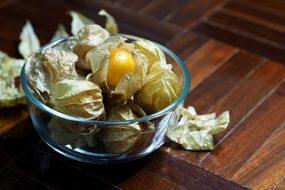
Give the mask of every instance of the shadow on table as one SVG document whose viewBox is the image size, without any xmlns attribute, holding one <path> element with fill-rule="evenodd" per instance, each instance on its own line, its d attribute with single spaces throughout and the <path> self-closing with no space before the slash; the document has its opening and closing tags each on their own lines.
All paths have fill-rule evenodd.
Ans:
<svg viewBox="0 0 285 190">
<path fill-rule="evenodd" d="M 39 139 L 35 147 L 26 152 L 23 156 L 13 163 L 10 167 L 14 170 L 30 177 L 53 188 L 69 188 L 76 189 L 76 187 L 80 188 L 96 186 L 96 189 L 105 188 L 112 184 L 119 184 L 133 175 L 141 170 L 149 158 L 148 157 L 126 163 L 107 165 L 101 165 L 87 164 L 65 158 L 52 150 Z"/>
</svg>

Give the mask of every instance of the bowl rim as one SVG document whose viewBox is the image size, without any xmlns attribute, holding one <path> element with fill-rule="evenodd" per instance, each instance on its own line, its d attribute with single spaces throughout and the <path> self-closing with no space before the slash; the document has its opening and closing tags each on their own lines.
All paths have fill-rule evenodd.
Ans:
<svg viewBox="0 0 285 190">
<path fill-rule="evenodd" d="M 150 41 L 154 43 L 165 53 L 172 57 L 179 66 L 182 72 L 184 79 L 184 81 L 182 85 L 182 89 L 181 93 L 177 98 L 177 99 L 167 106 L 157 112 L 141 117 L 134 119 L 122 121 L 115 121 L 99 120 L 84 118 L 76 116 L 68 115 L 55 110 L 49 107 L 36 98 L 31 92 L 27 82 L 25 71 L 26 65 L 26 60 L 21 70 L 20 78 L 20 82 L 23 90 L 25 94 L 29 101 L 33 103 L 36 107 L 45 112 L 53 116 L 70 121 L 84 123 L 84 124 L 103 125 L 124 125 L 138 122 L 142 122 L 151 120 L 159 117 L 169 112 L 178 106 L 186 97 L 189 91 L 190 87 L 190 75 L 186 66 L 181 58 L 172 51 L 159 43 L 140 37 L 127 34 L 117 34 L 132 40 L 144 39 Z M 47 44 L 40 48 L 39 51 L 43 51 L 47 49 L 51 48 L 61 43 L 65 42 L 74 38 L 72 35 L 71 37 L 63 38 Z"/>
</svg>

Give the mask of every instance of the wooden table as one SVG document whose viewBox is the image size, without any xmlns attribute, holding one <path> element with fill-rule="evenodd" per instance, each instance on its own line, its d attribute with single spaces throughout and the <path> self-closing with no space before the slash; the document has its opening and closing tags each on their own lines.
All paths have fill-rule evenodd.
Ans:
<svg viewBox="0 0 285 190">
<path fill-rule="evenodd" d="M 105 9 L 117 19 L 121 32 L 142 36 L 160 42 L 176 52 L 184 59 L 192 77 L 191 90 L 185 103 L 196 107 L 199 113 L 215 112 L 219 113 L 225 110 L 231 110 L 231 122 L 228 129 L 215 137 L 217 148 L 211 152 L 191 152 L 183 150 L 178 146 L 171 143 L 166 144 L 156 152 L 143 159 L 126 164 L 109 166 L 98 166 L 83 164 L 64 158 L 48 148 L 39 138 L 33 129 L 26 108 L 22 106 L 0 110 L 0 128 L 2 139 L 0 145 L 0 189 L 243 189 L 247 188 L 258 189 L 285 189 L 285 65 L 285 2 L 281 0 L 160 0 L 153 1 L 139 0 L 49 0 L 45 1 L 35 0 L 0 0 L 0 49 L 7 52 L 12 56 L 19 56 L 17 51 L 18 37 L 26 19 L 30 19 L 43 45 L 47 43 L 59 23 L 63 23 L 69 29 L 70 17 L 65 13 L 69 10 L 78 10 L 102 25 L 105 20 L 97 15 L 97 10 Z"/>
</svg>

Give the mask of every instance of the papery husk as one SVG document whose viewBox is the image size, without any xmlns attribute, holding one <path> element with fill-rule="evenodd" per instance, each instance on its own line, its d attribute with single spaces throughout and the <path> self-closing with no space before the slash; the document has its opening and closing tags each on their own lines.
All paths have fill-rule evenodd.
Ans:
<svg viewBox="0 0 285 190">
<path fill-rule="evenodd" d="M 132 52 L 133 60 L 134 58 L 135 68 L 134 73 L 129 73 L 122 77 L 112 94 L 117 95 L 119 95 L 121 100 L 126 101 L 131 97 L 133 96 L 133 94 L 140 90 L 146 78 L 148 65 L 148 61 L 145 55 L 140 52 L 140 51 L 135 50 Z"/>
<path fill-rule="evenodd" d="M 139 50 L 148 58 L 149 62 L 149 63 L 148 69 L 149 73 L 155 63 L 159 64 L 161 68 L 167 69 L 171 70 L 172 66 L 171 64 L 167 64 L 167 62 L 165 56 L 163 52 L 155 43 L 145 39 L 140 39 L 136 41 L 134 41 L 135 49 L 137 49 Z"/>
<path fill-rule="evenodd" d="M 91 67 L 89 63 L 85 61 L 85 57 L 88 51 L 97 46 L 103 42 L 110 36 L 108 32 L 100 26 L 95 24 L 91 25 L 87 25 L 82 28 L 77 34 L 75 37 L 75 44 L 73 50 L 74 53 L 78 55 L 79 58 L 76 64 L 76 66 L 82 69 L 91 70 Z"/>
<path fill-rule="evenodd" d="M 98 133 L 98 128 L 95 126 L 92 127 L 96 129 L 92 129 L 89 133 L 84 134 L 71 131 L 70 128 L 75 128 L 76 124 L 69 121 L 67 121 L 54 117 L 52 117 L 47 126 L 50 130 L 51 131 L 50 136 L 51 140 L 52 140 L 57 144 L 63 146 L 69 145 L 73 148 L 84 147 L 84 146 L 95 147 L 97 143 L 96 136 L 97 131 Z M 79 126 L 77 122 L 77 126 L 80 127 L 80 124 Z"/>
<path fill-rule="evenodd" d="M 97 13 L 101 16 L 105 16 L 106 18 L 105 29 L 109 32 L 113 34 L 116 33 L 118 33 L 118 26 L 113 16 L 109 14 L 109 13 L 102 9 L 103 10 L 101 10 Z"/>
<path fill-rule="evenodd" d="M 145 147 L 150 141 L 154 133 L 154 128 L 153 123 L 146 121 L 147 122 L 134 123 L 118 126 L 108 126 L 102 127 L 101 132 L 100 130 L 99 137 L 100 141 L 104 144 L 106 151 L 110 153 L 124 153 L 135 149 L 137 150 Z M 108 120 L 115 121 L 122 121 L 127 120 L 134 119 L 138 117 L 145 116 L 145 114 L 143 110 L 133 102 L 129 101 L 126 105 L 116 107 L 111 110 L 108 114 Z"/>
<path fill-rule="evenodd" d="M 18 46 L 19 53 L 23 56 L 24 59 L 27 59 L 31 53 L 32 53 L 39 50 L 40 46 L 40 43 L 38 38 L 35 33 L 31 23 L 29 22 L 31 21 L 26 21 L 26 23 L 22 29 L 21 33 L 20 34 L 20 42 Z"/>
<path fill-rule="evenodd" d="M 48 49 L 43 52 L 42 57 L 42 65 L 44 70 L 49 77 L 51 81 L 51 83 L 54 83 L 60 81 L 64 79 L 72 79 L 76 77 L 78 75 L 75 69 L 75 63 L 78 59 L 78 58 L 74 53 L 62 50 Z"/>
<path fill-rule="evenodd" d="M 134 145 L 137 141 L 139 137 L 140 136 L 133 136 L 121 141 L 112 141 L 104 144 L 105 146 L 105 150 L 110 153 L 117 154 L 124 153 L 130 150 Z"/>
<path fill-rule="evenodd" d="M 181 108 L 181 114 L 182 116 L 177 125 L 178 126 L 169 126 L 167 130 L 167 137 L 173 141 L 181 145 L 184 149 L 189 150 L 200 151 L 209 150 L 213 150 L 215 146 L 213 138 L 213 134 L 214 135 L 221 132 L 226 129 L 229 123 L 230 119 L 229 113 L 228 111 L 224 112 L 217 117 L 215 113 L 210 114 L 198 115 L 193 107 Z"/>
<path fill-rule="evenodd" d="M 122 106 L 113 107 L 107 114 L 107 120 L 112 121 L 122 121 L 134 119 L 138 117 L 128 105 L 120 105 Z M 130 129 L 138 130 L 139 132 L 140 128 L 139 123 L 130 123 L 132 124 L 128 124 L 121 126 L 121 128 Z"/>
<path fill-rule="evenodd" d="M 76 35 L 78 32 L 79 31 L 86 25 L 88 25 L 95 24 L 93 20 L 90 19 L 84 15 L 76 11 L 70 11 L 68 12 L 69 14 L 72 18 L 71 27 L 71 31 L 73 35 Z"/>
<path fill-rule="evenodd" d="M 26 64 L 26 76 L 31 88 L 44 102 L 48 101 L 51 96 L 51 91 L 53 84 L 61 80 L 66 79 L 72 79 L 78 77 L 75 68 L 75 62 L 77 61 L 77 57 L 74 53 L 61 50 L 52 49 L 48 49 L 42 52 L 37 52 L 28 57 Z"/>
<path fill-rule="evenodd" d="M 124 153 L 132 151 L 132 152 L 139 151 L 147 147 L 149 143 L 150 143 L 155 131 L 155 128 L 154 128 L 152 123 L 147 126 L 149 127 L 142 127 L 145 128 L 144 131 L 140 131 L 136 134 L 135 132 L 131 133 L 126 133 L 131 131 L 121 131 L 121 135 L 123 132 L 124 136 L 123 137 L 119 138 L 112 139 L 104 142 L 104 145 L 107 152 L 112 153 Z M 118 131 L 113 131 L 114 134 Z"/>
<path fill-rule="evenodd" d="M 17 59 L 9 57 L 6 53 L 0 51 L 0 108 L 3 107 L 12 107 L 20 104 L 24 104 L 26 101 L 24 94 L 20 86 L 17 86 L 16 81 L 18 80 L 20 73 L 22 67 L 25 61 L 22 59 Z"/>
<path fill-rule="evenodd" d="M 158 111 L 164 108 L 170 104 L 177 99 L 181 92 L 181 85 L 175 73 L 168 69 L 163 68 L 157 63 L 152 66 L 152 68 L 147 76 L 143 86 L 134 96 L 134 101 L 148 113 L 153 113 Z"/>
<path fill-rule="evenodd" d="M 120 126 L 108 126 L 102 127 L 102 128 L 99 133 L 99 141 L 103 143 L 105 148 L 107 152 L 114 153 L 122 153 L 126 151 L 132 147 L 136 141 L 140 132 L 140 128 L 136 128 L 140 126 L 139 125 L 135 123 L 136 124 L 132 124 Z"/>
<path fill-rule="evenodd" d="M 98 117 L 104 113 L 104 107 L 102 94 L 100 88 L 92 82 L 84 80 L 64 80 L 55 84 L 53 88 L 52 95 L 53 95 L 50 103 L 54 109 L 63 113 L 71 115 L 80 117 L 93 119 Z"/>
<path fill-rule="evenodd" d="M 96 47 L 91 49 L 86 55 L 86 63 L 90 65 L 91 65 L 92 73 L 91 73 L 87 76 L 87 80 L 89 80 L 99 85 L 103 92 L 105 92 L 109 93 L 110 89 L 107 84 L 107 78 L 106 80 L 108 70 L 109 62 L 109 48 L 113 48 L 117 47 L 126 40 L 126 39 L 120 36 L 111 36 L 101 44 Z"/>
<path fill-rule="evenodd" d="M 65 120 L 61 119 L 57 118 L 59 119 L 56 119 L 57 123 L 61 126 L 62 126 L 66 127 L 69 131 L 75 134 L 82 135 L 88 135 L 98 133 L 100 131 L 100 127 L 96 126 L 98 125 L 84 124 L 72 121 Z"/>
<path fill-rule="evenodd" d="M 86 62 L 90 63 L 92 68 L 92 73 L 87 76 L 87 79 L 95 83 L 99 84 L 100 88 L 107 94 L 110 101 L 107 101 L 112 105 L 124 104 L 136 92 L 141 88 L 145 80 L 147 72 L 148 64 L 148 60 L 146 56 L 138 50 L 133 50 L 133 44 L 125 43 L 125 39 L 119 36 L 112 36 L 103 43 L 96 48 L 91 49 L 86 56 Z M 128 73 L 123 76 L 115 87 L 108 86 L 106 77 L 107 77 L 109 62 L 109 48 L 113 47 L 121 48 L 131 53 L 134 61 L 135 67 L 134 73 Z"/>
<path fill-rule="evenodd" d="M 147 131 L 143 131 L 136 137 L 138 137 L 135 144 L 134 145 L 132 149 L 132 151 L 137 152 L 138 152 L 146 148 L 150 144 L 153 137 L 155 133 L 155 128 L 154 128 L 152 123 L 151 123 L 150 127 L 145 130 Z"/>
<path fill-rule="evenodd" d="M 124 126 L 103 126 L 101 130 L 100 131 L 100 136 L 99 134 L 100 141 L 104 143 L 104 144 L 115 141 L 123 141 L 128 138 L 133 136 L 137 136 L 139 134 L 140 130 L 141 129 L 137 130 L 127 125 L 122 125 Z"/>
</svg>

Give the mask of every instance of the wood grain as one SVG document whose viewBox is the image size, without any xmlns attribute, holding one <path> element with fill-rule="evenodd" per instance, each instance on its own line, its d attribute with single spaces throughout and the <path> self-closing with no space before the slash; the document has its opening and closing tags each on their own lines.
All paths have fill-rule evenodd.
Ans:
<svg viewBox="0 0 285 190">
<path fill-rule="evenodd" d="M 257 110 L 253 113 L 231 134 L 210 154 L 201 161 L 201 166 L 202 166 L 212 171 L 215 171 L 224 176 L 230 178 L 234 176 L 237 171 L 255 152 L 270 136 L 275 130 L 283 124 L 285 116 L 285 113 L 279 111 L 285 106 L 285 99 L 284 92 L 280 91 L 285 87 L 281 86 L 276 92 L 266 99 L 266 101 L 261 104 Z M 253 144 L 251 143 L 253 138 L 255 139 Z M 231 153 L 234 149 L 234 154 Z"/>
<path fill-rule="evenodd" d="M 242 53 L 238 53 L 229 58 L 223 65 L 223 66 L 218 68 L 215 73 L 208 78 L 205 79 L 207 82 L 202 83 L 201 85 L 208 84 L 207 86 L 201 86 L 203 87 L 198 86 L 192 91 L 191 91 L 189 96 L 186 101 L 186 106 L 189 100 L 191 106 L 193 103 L 200 113 L 209 112 L 213 105 L 210 104 L 210 102 L 218 102 L 227 94 L 227 90 L 225 85 L 230 81 L 224 81 L 223 78 L 228 78 L 222 75 L 226 73 L 233 75 L 237 72 L 241 72 L 241 66 L 237 64 L 243 64 L 242 57 L 246 59 L 250 59 L 255 58 Z M 193 153 L 186 152 L 182 149 L 176 147 L 175 149 L 164 149 L 165 151 L 169 151 L 174 154 L 186 160 L 190 161 L 194 163 L 199 162 L 199 160 L 205 156 L 205 153 L 201 153 L 191 152 Z M 243 83 L 238 85 L 234 82 L 227 87 L 231 90 L 235 85 L 237 90 L 235 92 L 231 93 L 233 96 L 229 98 L 229 102 L 227 102 L 221 106 L 222 110 L 214 110 L 218 113 L 222 113 L 221 112 L 228 109 L 232 112 L 232 108 L 226 106 L 236 102 L 232 100 L 239 98 L 241 96 L 236 96 L 236 92 Z M 249 68 L 249 71 L 254 68 L 258 68 L 257 66 L 263 62 L 255 56 L 256 60 L 248 61 L 252 64 L 252 68 Z M 219 91 L 215 90 L 218 85 L 225 88 L 223 94 L 222 89 L 220 86 Z M 240 80 L 245 78 L 246 74 L 241 74 L 239 79 L 235 79 Z M 230 131 L 231 126 L 235 126 L 235 120 L 232 119 L 232 124 L 229 128 Z M 206 51 L 207 59 L 211 53 Z M 223 71 L 225 67 L 227 69 L 233 69 L 230 71 Z M 210 60 L 207 60 L 207 64 L 210 69 L 211 67 L 209 64 Z M 208 96 L 210 100 L 206 100 L 205 96 Z M 246 109 L 242 113 L 241 115 L 245 115 Z M 241 87 L 241 89 L 247 90 L 249 89 Z M 239 69 L 230 68 L 232 67 L 238 67 Z M 215 64 L 215 59 L 212 60 Z M 194 62 L 190 64 L 195 64 L 195 62 Z M 249 73 L 250 76 L 253 73 Z M 237 104 L 238 105 L 244 105 L 242 104 Z M 245 66 L 250 66 L 249 64 Z M 247 100 L 243 98 L 242 100 Z M 237 115 L 238 113 L 234 114 Z"/>
<path fill-rule="evenodd" d="M 274 59 L 278 61 L 285 62 L 284 56 L 282 56 L 285 52 L 283 48 L 281 49 L 278 47 L 273 46 L 265 42 L 257 41 L 248 36 L 241 35 L 240 31 L 230 30 L 230 28 L 226 28 L 219 24 L 214 22 L 207 21 L 200 24 L 195 28 L 194 29 L 195 31 L 210 36 L 214 38 L 230 44 L 244 49 L 264 56 Z"/>
<path fill-rule="evenodd" d="M 32 149 L 23 156 L 22 159 L 15 162 L 10 166 L 13 169 L 24 173 L 35 180 L 39 180 L 44 184 L 49 184 L 56 187 L 62 187 L 67 186 L 67 179 L 64 178 L 60 183 L 56 182 L 56 177 L 49 174 L 55 173 L 59 173 L 64 176 L 71 172 L 84 172 L 83 177 L 78 177 L 78 181 L 93 178 L 95 182 L 101 179 L 106 183 L 112 184 L 116 187 L 127 189 L 135 189 L 139 188 L 144 189 L 195 189 L 199 188 L 208 189 L 213 189 L 211 184 L 223 184 L 224 189 L 232 188 L 241 189 L 245 189 L 240 186 L 230 181 L 225 180 L 219 176 L 213 175 L 209 172 L 197 166 L 188 165 L 185 161 L 159 150 L 152 155 L 134 162 L 114 165 L 104 165 L 106 166 L 84 164 L 66 159 L 56 154 L 44 144 L 40 143 L 38 148 Z M 205 176 L 207 176 L 207 184 L 200 180 Z M 69 177 L 77 176 L 75 173 Z M 69 184 L 73 186 L 77 184 Z M 170 164 L 173 167 L 169 167 Z M 146 183 L 151 181 L 151 183 Z"/>
<path fill-rule="evenodd" d="M 220 67 L 237 52 L 234 48 L 218 42 L 212 41 L 210 41 L 197 51 L 196 50 L 195 54 L 185 59 L 185 63 L 190 73 L 191 77 L 191 89 L 193 89 L 200 83 L 209 76 L 216 70 Z"/>
<path fill-rule="evenodd" d="M 281 48 L 285 48 L 284 43 L 285 45 L 285 31 L 278 31 L 259 23 L 252 22 L 246 19 L 238 17 L 235 15 L 229 13 L 231 12 L 225 11 L 221 11 L 212 15 L 209 19 L 211 21 L 215 22 L 232 29 L 233 30 L 237 30 L 244 34 L 245 35 L 249 35 L 256 39 L 257 40 L 262 41 L 260 42 L 265 41 L 273 46 L 279 47 Z"/>
<path fill-rule="evenodd" d="M 236 125 L 246 118 L 248 114 L 255 111 L 255 106 L 257 106 L 267 98 L 267 96 L 274 92 L 274 91 L 280 84 L 284 80 L 285 76 L 285 66 L 279 63 L 269 61 L 264 64 L 255 71 L 252 75 L 236 88 L 226 95 L 211 108 L 210 110 L 214 112 L 220 113 L 224 110 L 228 110 L 232 113 L 231 120 L 231 127 Z M 218 141 L 222 138 L 225 133 L 229 132 L 233 128 L 229 127 L 224 134 L 220 134 L 216 136 L 216 141 Z"/>
<path fill-rule="evenodd" d="M 192 1 L 180 1 L 182 2 L 175 11 L 174 14 L 170 15 L 166 20 L 176 25 L 183 27 L 191 27 L 197 20 L 202 18 L 209 11 L 213 9 L 221 3 L 223 3 L 223 0 L 194 0 Z"/>
<path fill-rule="evenodd" d="M 263 60 L 259 57 L 245 52 L 238 52 L 232 57 L 224 64 L 211 75 L 201 84 L 194 89 L 187 98 L 185 102 L 185 106 L 192 105 L 197 109 L 199 113 L 204 113 L 208 111 L 211 106 L 211 104 L 216 102 L 232 89 L 233 86 L 238 85 L 240 81 L 244 79 L 256 68 L 261 64 Z M 219 86 L 219 90 L 215 89 Z"/>
<path fill-rule="evenodd" d="M 94 1 L 96 0 L 90 1 L 84 0 L 79 2 L 77 1 L 71 0 L 71 1 L 74 5 L 75 6 L 85 6 L 89 11 L 96 12 L 103 8 L 110 12 L 118 21 L 120 21 L 124 20 L 128 25 L 132 25 L 139 28 L 143 30 L 150 31 L 153 33 L 155 33 L 157 38 L 162 39 L 159 41 L 164 42 L 172 38 L 179 33 L 180 29 L 176 26 L 171 24 L 165 24 L 154 18 L 146 15 L 143 18 L 128 9 L 120 6 L 120 10 L 114 7 L 109 4 L 102 1 Z"/>
<path fill-rule="evenodd" d="M 38 189 L 47 190 L 51 188 L 46 187 L 46 186 L 32 180 L 26 176 L 20 174 L 10 169 L 4 169 L 0 174 L 0 183 L 1 189 L 5 190 L 16 189 Z"/>
<path fill-rule="evenodd" d="M 141 10 L 150 3 L 152 2 L 147 2 L 143 0 L 131 1 L 133 0 L 125 0 L 123 1 L 119 4 L 123 7 L 128 7 L 126 8 Z"/>
<path fill-rule="evenodd" d="M 15 2 L 17 0 L 2 0 L 0 3 L 0 9 L 7 6 L 8 5 Z"/>
<path fill-rule="evenodd" d="M 285 29 L 284 20 L 285 22 L 285 17 L 276 14 L 272 14 L 272 12 L 267 11 L 263 9 L 260 9 L 255 6 L 248 6 L 238 1 L 230 1 L 224 8 L 240 15 L 256 22 L 259 22 L 265 24 L 263 25 L 271 26 L 276 29 L 280 30 L 284 30 Z"/>
<path fill-rule="evenodd" d="M 143 12 L 156 18 L 161 19 L 163 20 L 164 18 L 168 19 L 166 18 L 170 16 L 175 12 L 176 12 L 178 8 L 181 1 L 167 0 L 159 0 L 157 1 L 153 1 L 152 5 L 148 7 L 146 7 L 143 11 Z"/>
<path fill-rule="evenodd" d="M 167 44 L 170 49 L 180 56 L 185 59 L 186 58 L 189 56 L 190 56 L 199 49 L 207 42 L 208 42 L 208 38 L 207 38 L 203 36 L 192 33 L 187 33 L 177 37 L 172 41 L 168 42 L 168 44 Z"/>
<path fill-rule="evenodd" d="M 57 189 L 87 189 L 91 187 L 95 187 L 99 189 L 118 189 L 116 186 L 112 185 L 97 177 L 80 171 L 80 170 L 74 167 L 71 167 L 60 161 L 52 157 L 47 154 L 45 154 L 41 151 L 34 148 L 24 154 L 21 159 L 18 160 L 9 167 L 18 172 L 27 176 L 35 181 L 39 181 L 50 188 Z"/>
<path fill-rule="evenodd" d="M 105 19 L 96 13 L 103 8 L 116 18 L 121 32 L 141 36 L 164 44 L 183 58 L 192 77 L 191 90 L 185 102 L 185 106 L 194 105 L 199 113 L 231 111 L 231 122 L 227 130 L 215 136 L 216 148 L 213 152 L 192 152 L 183 150 L 179 145 L 168 142 L 159 150 L 144 158 L 130 163 L 106 166 L 101 166 L 79 163 L 60 156 L 43 143 L 33 129 L 27 110 L 24 106 L 0 110 L 0 189 L 87 189 L 91 187 L 98 189 L 238 189 L 285 189 L 284 131 L 285 125 L 285 65 L 285 2 L 281 0 L 175 0 L 139 1 L 121 0 L 84 0 L 80 1 L 52 0 L 43 1 L 35 0 L 1 0 L 0 5 L 0 49 L 15 57 L 20 57 L 17 49 L 20 31 L 28 18 L 31 22 L 42 44 L 48 43 L 59 23 L 62 23 L 69 32 L 71 19 L 67 12 L 71 10 L 79 11 L 101 25 L 105 24 Z"/>
<path fill-rule="evenodd" d="M 285 171 L 285 151 L 283 147 L 285 146 L 284 135 L 285 137 L 285 123 L 279 127 L 266 141 L 250 158 L 238 171 L 234 176 L 233 179 L 248 186 L 252 186 L 258 189 L 268 189 L 273 186 L 276 181 L 278 182 L 283 180 Z M 268 176 L 272 176 L 269 179 Z"/>
<path fill-rule="evenodd" d="M 268 4 L 270 4 L 272 9 L 280 4 L 281 9 L 284 3 L 275 1 L 271 2 L 265 1 L 260 5 L 254 0 L 250 2 L 245 0 L 240 1 L 232 0 L 227 3 L 220 9 L 216 11 L 206 19 L 199 24 L 195 26 L 195 31 L 204 34 L 233 45 L 247 50 L 279 61 L 284 62 L 285 60 L 283 55 L 285 51 L 285 27 L 284 23 L 285 15 L 279 14 L 279 10 L 275 11 L 269 8 L 263 7 Z"/>
<path fill-rule="evenodd" d="M 3 136 L 8 134 L 6 133 L 11 133 L 15 126 L 19 126 L 20 125 L 24 126 L 24 124 L 28 122 L 29 114 L 27 108 L 24 106 L 20 106 L 16 107 L 16 112 L 14 108 L 2 108 L 0 111 L 0 127 L 1 125 L 0 132 L 0 136 Z M 17 119 L 15 119 L 15 115 L 17 115 Z"/>
<path fill-rule="evenodd" d="M 285 2 L 281 0 L 268 0 L 264 1 L 254 0 L 242 0 L 238 1 L 241 2 L 249 6 L 254 6 L 264 10 L 272 13 L 273 14 L 284 14 L 285 6 Z"/>
</svg>

